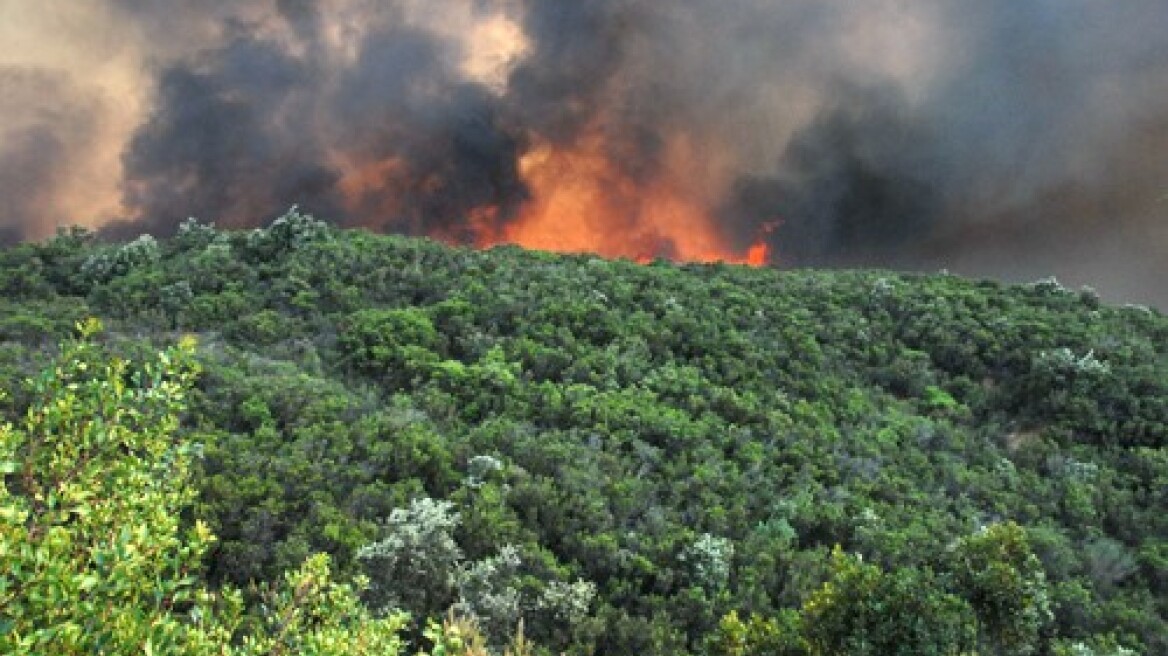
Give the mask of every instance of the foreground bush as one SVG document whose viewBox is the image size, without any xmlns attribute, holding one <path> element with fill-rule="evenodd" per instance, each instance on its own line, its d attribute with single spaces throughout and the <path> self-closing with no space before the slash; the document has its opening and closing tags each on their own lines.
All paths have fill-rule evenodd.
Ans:
<svg viewBox="0 0 1168 656">
<path fill-rule="evenodd" d="M 359 579 L 354 586 L 333 580 L 327 555 L 313 555 L 300 568 L 258 588 L 259 609 L 246 613 L 242 593 L 235 589 L 210 590 L 199 580 L 200 561 L 215 538 L 201 521 L 188 530 L 182 518 L 197 494 L 189 481 L 193 447 L 175 439 L 179 415 L 196 372 L 192 341 L 185 341 L 140 366 L 108 357 L 94 339 L 101 326 L 94 320 L 80 327 L 81 338 L 66 343 L 61 354 L 32 385 L 34 402 L 20 426 L 0 424 L 0 653 L 28 654 L 372 654 L 391 656 L 402 652 L 405 617 L 397 613 L 375 618 L 358 600 Z M 433 624 L 427 636 L 447 654 L 469 653 L 480 643 L 473 627 L 449 622 L 445 625 Z"/>
</svg>

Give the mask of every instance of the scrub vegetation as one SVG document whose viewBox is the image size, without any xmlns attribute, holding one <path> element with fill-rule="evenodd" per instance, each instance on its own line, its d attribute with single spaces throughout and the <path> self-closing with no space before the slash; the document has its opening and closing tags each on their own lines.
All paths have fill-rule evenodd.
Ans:
<svg viewBox="0 0 1168 656">
<path fill-rule="evenodd" d="M 411 238 L 338 230 L 294 209 L 265 229 L 234 232 L 188 220 L 173 238 L 101 244 L 82 229 L 0 251 L 0 472 L 0 650 L 28 653 L 156 653 L 709 654 L 1168 654 L 1168 319 L 1154 309 L 1106 306 L 1089 290 L 1067 290 L 1052 280 L 1023 285 L 878 271 L 781 271 L 714 264 L 637 263 L 500 248 L 478 253 Z"/>
</svg>

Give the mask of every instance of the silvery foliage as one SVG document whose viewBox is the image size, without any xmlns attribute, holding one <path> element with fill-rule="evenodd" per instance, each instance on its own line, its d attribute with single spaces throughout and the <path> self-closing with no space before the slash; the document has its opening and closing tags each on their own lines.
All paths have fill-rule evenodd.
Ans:
<svg viewBox="0 0 1168 656">
<path fill-rule="evenodd" d="M 1125 310 L 1151 315 L 1156 314 L 1148 305 L 1127 303 L 1122 306 Z"/>
<path fill-rule="evenodd" d="M 364 563 L 370 578 L 369 603 L 376 609 L 427 610 L 451 597 L 456 583 L 455 575 L 464 556 L 451 535 L 461 521 L 451 502 L 422 497 L 412 501 L 408 509 L 393 509 L 385 525 L 383 539 L 360 548 L 356 557 Z"/>
<path fill-rule="evenodd" d="M 538 607 L 551 613 L 556 619 L 571 625 L 577 625 L 587 617 L 590 606 L 596 595 L 597 588 L 594 583 L 580 579 L 572 583 L 553 581 L 546 586 L 538 602 Z"/>
<path fill-rule="evenodd" d="M 729 539 L 704 533 L 681 553 L 681 560 L 689 566 L 691 574 L 698 585 L 708 591 L 717 591 L 727 587 L 734 551 L 734 545 Z"/>
<path fill-rule="evenodd" d="M 497 458 L 487 455 L 478 455 L 471 458 L 467 464 L 467 475 L 464 481 L 467 486 L 473 488 L 481 487 L 490 477 L 494 473 L 502 470 L 504 467 L 503 463 Z"/>
<path fill-rule="evenodd" d="M 266 228 L 257 228 L 247 235 L 247 246 L 250 251 L 263 255 L 272 255 L 295 250 L 312 243 L 329 239 L 331 235 L 329 225 L 307 214 L 300 213 L 298 206 L 294 205 L 284 214 L 276 219 Z"/>
<path fill-rule="evenodd" d="M 1110 373 L 1110 365 L 1096 357 L 1094 351 L 1090 350 L 1081 357 L 1077 356 L 1069 349 L 1065 347 L 1039 353 L 1038 360 L 1039 364 L 1059 373 L 1071 373 L 1091 375 L 1105 375 Z"/>
<path fill-rule="evenodd" d="M 1030 282 L 1029 287 L 1046 295 L 1055 295 L 1072 293 L 1058 281 L 1056 277 L 1051 276 L 1031 283 Z"/>
<path fill-rule="evenodd" d="M 1097 650 L 1081 642 L 1072 644 L 1067 652 L 1069 656 L 1137 656 L 1137 652 L 1133 650 L 1120 646 L 1108 649 L 1104 651 Z"/>
<path fill-rule="evenodd" d="M 537 594 L 522 593 L 520 579 L 523 562 L 519 550 L 510 544 L 501 548 L 497 555 L 461 566 L 456 574 L 458 600 L 454 607 L 455 613 L 476 619 L 494 644 L 501 645 L 510 640 L 520 620 L 533 611 L 545 613 L 556 621 L 569 627 L 577 625 L 587 617 L 590 606 L 596 594 L 595 584 L 581 580 L 571 583 L 551 581 Z"/>
<path fill-rule="evenodd" d="M 153 236 L 144 233 L 132 241 L 112 249 L 103 251 L 90 256 L 81 266 L 81 274 L 91 282 L 99 283 L 106 282 L 116 277 L 125 275 L 136 269 L 151 266 L 160 260 L 160 250 L 157 242 Z"/>
<path fill-rule="evenodd" d="M 885 298 L 891 295 L 895 290 L 895 285 L 887 278 L 882 277 L 875 280 L 870 291 L 870 295 L 874 298 Z"/>
<path fill-rule="evenodd" d="M 1089 568 L 1089 574 L 1097 585 L 1108 587 L 1118 584 L 1139 570 L 1138 562 L 1123 543 L 1108 537 L 1104 536 L 1091 540 L 1085 547 L 1086 558 Z"/>
<path fill-rule="evenodd" d="M 1095 463 L 1079 461 L 1069 456 L 1062 454 L 1054 454 L 1046 458 L 1045 463 L 1047 470 L 1053 475 L 1083 483 L 1090 483 L 1098 477 L 1100 467 Z"/>
<path fill-rule="evenodd" d="M 216 229 L 214 223 L 204 224 L 192 217 L 180 224 L 173 241 L 180 250 L 200 251 L 223 237 Z"/>
<path fill-rule="evenodd" d="M 1082 285 L 1079 290 L 1079 296 L 1084 302 L 1096 307 L 1101 300 L 1098 291 L 1094 288 L 1087 285 Z"/>
<path fill-rule="evenodd" d="M 511 545 L 506 545 L 494 556 L 461 566 L 454 574 L 459 598 L 453 608 L 457 614 L 476 619 L 494 640 L 505 641 L 507 636 L 500 634 L 508 632 L 516 626 L 522 616 L 524 605 L 520 593 L 513 585 L 522 564 L 518 549 Z"/>
<path fill-rule="evenodd" d="M 172 315 L 181 311 L 188 307 L 194 296 L 194 292 L 189 282 L 182 280 L 175 283 L 161 287 L 159 291 L 159 302 L 163 310 Z"/>
<path fill-rule="evenodd" d="M 590 582 L 563 583 L 554 581 L 529 594 L 521 593 L 522 558 L 518 548 L 510 545 L 502 547 L 496 555 L 468 563 L 452 536 L 461 520 L 452 503 L 423 497 L 412 501 L 407 509 L 395 509 L 385 524 L 382 539 L 358 549 L 357 559 L 363 563 L 371 585 L 366 601 L 378 611 L 406 610 L 419 615 L 440 614 L 451 608 L 458 614 L 475 619 L 495 644 L 502 644 L 510 639 L 519 622 L 528 612 L 542 611 L 572 626 L 586 618 L 597 588 Z"/>
</svg>

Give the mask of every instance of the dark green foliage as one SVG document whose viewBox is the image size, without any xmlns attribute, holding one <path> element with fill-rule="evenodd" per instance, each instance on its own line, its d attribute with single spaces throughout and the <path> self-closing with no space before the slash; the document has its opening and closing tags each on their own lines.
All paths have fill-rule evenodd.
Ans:
<svg viewBox="0 0 1168 656">
<path fill-rule="evenodd" d="M 207 557 L 213 581 L 270 580 L 314 551 L 328 551 L 344 576 L 359 571 L 358 549 L 382 538 L 383 521 L 421 497 L 450 501 L 462 520 L 452 536 L 468 562 L 482 562 L 512 544 L 523 557 L 512 578 L 526 595 L 581 580 L 598 586 L 588 619 L 570 636 L 543 610 L 525 629 L 551 648 L 576 653 L 696 654 L 715 642 L 722 620 L 733 610 L 759 635 L 783 626 L 833 577 L 831 547 L 864 556 L 855 583 L 871 584 L 871 596 L 855 603 L 895 605 L 942 619 L 961 615 L 953 634 L 902 627 L 938 653 L 966 642 L 969 617 L 982 650 L 1025 653 L 1026 645 L 1114 644 L 1168 653 L 1168 497 L 1168 320 L 1152 309 L 1112 308 L 1049 281 L 1023 286 L 881 272 L 782 272 L 721 265 L 649 265 L 503 248 L 477 253 L 407 238 L 335 231 L 300 214 L 259 233 L 224 232 L 193 224 L 157 246 L 159 257 L 69 232 L 47 243 L 1 250 L 0 375 L 19 378 L 86 311 L 105 319 L 111 345 L 129 352 L 165 342 L 177 332 L 198 333 L 204 373 L 193 396 L 189 430 L 202 447 L 197 511 L 222 539 Z M 1000 540 L 1029 550 L 978 543 L 979 526 L 1016 526 Z M 1029 582 L 1044 571 L 1049 622 L 1035 599 L 1023 610 Z M 2 408 L 17 417 L 28 400 L 14 397 Z M 729 544 L 727 568 L 710 554 Z"/>
<path fill-rule="evenodd" d="M 990 526 L 958 541 L 949 554 L 947 565 L 953 589 L 971 604 L 978 619 L 979 640 L 985 652 L 997 654 L 1025 656 L 1040 650 L 1040 633 L 1051 620 L 1046 579 L 1040 563 L 1031 551 L 1024 529 L 1016 524 L 1008 523 Z"/>
<path fill-rule="evenodd" d="M 423 310 L 411 309 L 363 310 L 348 316 L 339 328 L 338 350 L 347 359 L 349 367 L 367 374 L 393 389 L 410 386 L 412 382 L 423 379 L 440 359 L 434 351 L 438 346 L 439 336 L 430 318 Z"/>
<path fill-rule="evenodd" d="M 838 552 L 834 553 L 830 580 L 804 604 L 798 628 L 806 643 L 808 653 L 817 656 L 955 656 L 969 652 L 974 643 L 974 612 L 963 598 L 945 589 L 930 570 L 905 567 L 889 572 Z"/>
</svg>

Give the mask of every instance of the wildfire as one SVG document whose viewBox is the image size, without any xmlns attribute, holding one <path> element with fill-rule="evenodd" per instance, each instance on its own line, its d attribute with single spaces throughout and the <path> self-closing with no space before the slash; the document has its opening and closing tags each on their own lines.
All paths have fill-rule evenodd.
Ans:
<svg viewBox="0 0 1168 656">
<path fill-rule="evenodd" d="M 520 172 L 532 195 L 516 218 L 501 228 L 490 220 L 496 215 L 489 210 L 478 211 L 470 218 L 480 248 L 510 242 L 529 248 L 561 252 L 592 252 L 608 257 L 624 257 L 645 263 L 659 257 L 680 261 L 723 262 L 762 266 L 770 262 L 770 248 L 763 239 L 770 229 L 743 253 L 734 251 L 720 233 L 699 192 L 686 187 L 674 167 L 646 180 L 635 180 L 612 165 L 603 146 L 603 135 L 598 131 L 588 131 L 585 137 L 566 147 L 541 142 L 529 150 L 520 160 Z"/>
<path fill-rule="evenodd" d="M 745 251 L 730 244 L 709 208 L 715 206 L 723 181 L 717 172 L 727 167 L 716 159 L 717 150 L 676 135 L 666 138 L 647 173 L 632 174 L 613 145 L 615 138 L 604 129 L 605 124 L 620 124 L 600 108 L 590 124 L 566 142 L 552 142 L 530 134 L 517 168 L 529 195 L 518 208 L 485 205 L 469 209 L 456 225 L 444 220 L 427 227 L 426 219 L 408 211 L 414 191 L 425 197 L 442 190 L 425 188 L 427 180 L 416 177 L 403 160 L 369 161 L 339 153 L 333 165 L 343 173 L 339 186 L 351 212 L 358 215 L 411 216 L 410 229 L 453 244 L 470 241 L 480 248 L 511 242 L 528 248 L 560 252 L 591 252 L 607 257 L 623 257 L 646 263 L 658 257 L 679 261 L 724 262 L 762 266 L 770 263 L 772 254 L 766 238 L 774 226 L 764 227 Z M 466 77 L 503 94 L 509 71 L 531 48 L 519 23 L 504 13 L 488 16 L 466 15 L 447 23 L 426 26 L 453 39 L 470 29 L 459 68 Z"/>
<path fill-rule="evenodd" d="M 764 242 L 756 242 L 748 248 L 745 263 L 754 266 L 763 266 L 768 263 L 770 255 L 770 246 Z"/>
<path fill-rule="evenodd" d="M 502 244 L 517 244 L 527 248 L 559 252 L 591 252 L 607 257 L 622 257 L 646 264 L 659 257 L 676 261 L 719 262 L 764 266 L 774 261 L 768 238 L 779 222 L 763 224 L 746 250 L 739 250 L 730 245 L 709 210 L 711 191 L 686 181 L 704 178 L 697 149 L 680 145 L 666 148 L 665 165 L 653 175 L 637 180 L 611 163 L 602 132 L 593 129 L 568 146 L 540 142 L 529 148 L 519 161 L 519 172 L 530 194 L 514 216 L 504 217 L 494 204 L 472 208 L 456 230 L 449 225 L 426 228 L 423 216 L 413 228 L 445 242 L 464 243 L 469 239 L 480 249 Z M 343 173 L 339 186 L 352 212 L 399 217 L 412 192 L 427 192 L 428 179 L 413 179 L 397 159 L 361 163 L 338 157 L 334 163 Z"/>
<path fill-rule="evenodd" d="M 767 239 L 780 225 L 780 221 L 777 220 L 765 223 L 760 227 L 754 243 L 748 248 L 745 263 L 749 265 L 758 267 L 768 265 L 772 260 L 772 250 Z"/>
</svg>

